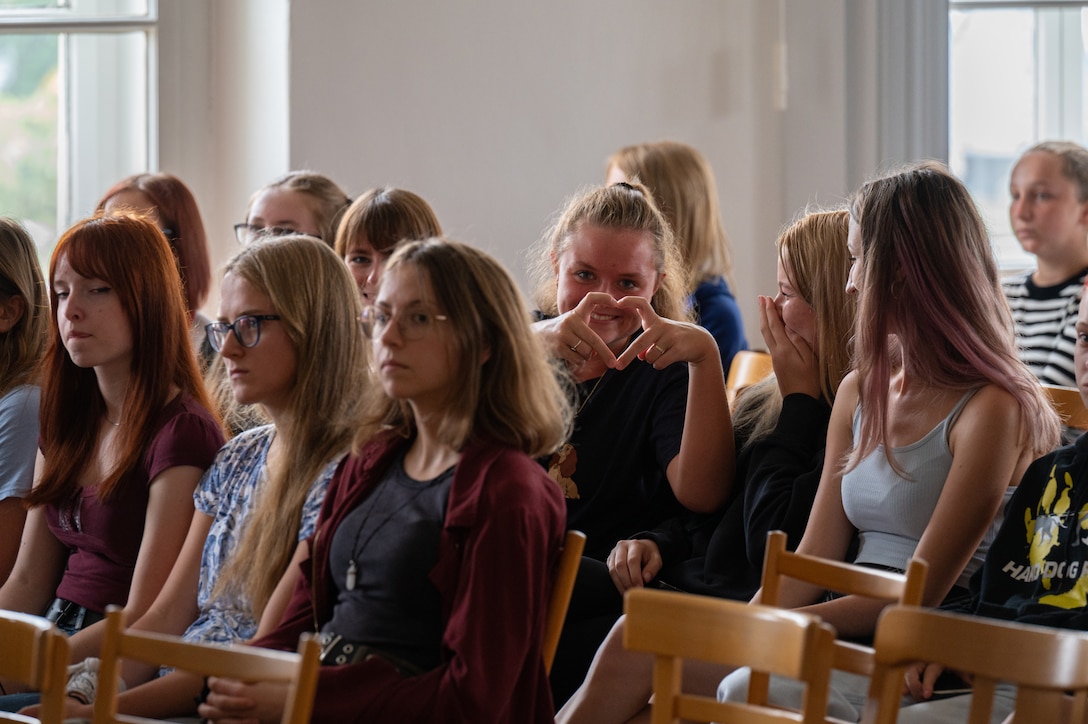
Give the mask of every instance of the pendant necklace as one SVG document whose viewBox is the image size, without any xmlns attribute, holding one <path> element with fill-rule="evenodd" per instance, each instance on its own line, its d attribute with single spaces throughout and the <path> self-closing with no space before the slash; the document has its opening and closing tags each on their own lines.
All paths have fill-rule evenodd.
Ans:
<svg viewBox="0 0 1088 724">
<path fill-rule="evenodd" d="M 354 591 L 358 582 L 358 567 L 356 561 L 376 534 L 387 524 L 407 507 L 418 499 L 424 491 L 431 487 L 433 480 L 425 483 L 410 497 L 385 517 L 369 534 L 360 547 L 359 542 L 362 533 L 378 504 L 384 496 L 388 486 L 398 484 L 392 479 L 387 479 L 381 485 L 373 504 L 360 524 L 355 536 L 352 548 L 352 554 L 345 574 L 345 587 L 347 591 Z"/>
</svg>

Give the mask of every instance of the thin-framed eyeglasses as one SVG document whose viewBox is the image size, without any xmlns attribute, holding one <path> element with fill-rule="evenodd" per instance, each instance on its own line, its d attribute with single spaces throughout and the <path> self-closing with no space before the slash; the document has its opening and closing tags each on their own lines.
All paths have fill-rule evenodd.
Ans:
<svg viewBox="0 0 1088 724">
<path fill-rule="evenodd" d="M 233 227 L 237 242 L 243 245 L 248 244 L 258 239 L 265 237 L 270 237 L 283 236 L 304 233 L 296 229 L 275 226 L 269 227 L 263 227 L 245 222 L 235 223 Z"/>
<path fill-rule="evenodd" d="M 375 339 L 381 336 L 391 322 L 396 324 L 398 332 L 404 340 L 416 341 L 427 335 L 435 326 L 437 322 L 444 322 L 449 320 L 448 315 L 432 313 L 419 306 L 411 306 L 401 312 L 395 313 L 376 306 L 368 306 L 363 311 L 361 321 L 364 334 L 370 339 Z"/>
<path fill-rule="evenodd" d="M 269 314 L 261 315 L 244 315 L 235 319 L 233 323 L 219 322 L 214 322 L 205 326 L 206 335 L 210 345 L 217 352 L 221 352 L 229 333 L 233 331 L 237 342 L 245 348 L 253 348 L 259 343 L 261 332 L 261 322 L 266 321 L 274 321 L 282 319 L 279 315 Z"/>
</svg>

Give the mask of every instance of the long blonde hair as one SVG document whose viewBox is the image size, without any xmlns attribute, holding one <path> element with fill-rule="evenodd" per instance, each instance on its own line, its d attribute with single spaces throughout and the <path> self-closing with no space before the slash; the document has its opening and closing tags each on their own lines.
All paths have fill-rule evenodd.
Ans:
<svg viewBox="0 0 1088 724">
<path fill-rule="evenodd" d="M 36 382 L 39 370 L 38 366 L 48 346 L 50 325 L 49 302 L 35 245 L 26 230 L 15 220 L 0 216 L 0 302 L 19 296 L 24 304 L 23 314 L 10 331 L 0 337 L 0 397 L 18 385 Z"/>
<path fill-rule="evenodd" d="M 807 212 L 784 230 L 777 241 L 779 259 L 795 292 L 813 309 L 816 324 L 815 343 L 822 396 L 829 404 L 833 402 L 840 383 L 851 368 L 850 346 L 856 315 L 855 298 L 845 292 L 850 266 L 847 244 L 849 212 L 842 210 Z M 774 376 L 740 393 L 734 415 L 734 428 L 745 435 L 745 445 L 752 444 L 770 433 L 776 424 L 781 410 L 782 398 Z"/>
<path fill-rule="evenodd" d="M 535 458 L 552 453 L 567 439 L 573 416 L 568 395 L 537 336 L 531 332 L 529 311 L 508 272 L 494 258 L 468 245 L 441 239 L 401 243 L 389 261 L 384 280 L 399 268 L 414 270 L 431 291 L 434 303 L 449 320 L 457 385 L 450 388 L 445 417 L 437 432 L 442 443 L 459 451 L 470 439 L 485 440 L 517 449 Z M 408 402 L 389 399 L 376 383 L 370 391 L 369 413 L 356 438 L 360 445 L 381 429 L 392 429 L 410 437 L 415 425 Z M 487 360 L 480 364 L 481 350 L 488 350 Z"/>
<path fill-rule="evenodd" d="M 362 395 L 368 384 L 366 346 L 359 324 L 361 305 L 357 288 L 347 268 L 330 247 L 309 236 L 293 235 L 265 239 L 244 248 L 228 262 L 224 273 L 234 274 L 268 296 L 298 356 L 296 377 L 285 408 L 286 413 L 277 430 L 282 446 L 276 467 L 269 466 L 267 480 L 260 492 L 237 546 L 220 577 L 217 589 L 232 588 L 244 594 L 258 617 L 296 548 L 302 508 L 316 478 L 330 461 L 349 450 L 358 425 Z"/>
<path fill-rule="evenodd" d="M 694 284 L 723 277 L 727 279 L 731 288 L 736 288 L 733 276 L 733 249 L 722 223 L 717 187 L 712 168 L 703 155 L 689 145 L 674 141 L 656 141 L 622 147 L 608 158 L 607 167 L 616 166 L 630 181 L 638 181 L 650 189 L 657 204 L 669 222 Z"/>
</svg>

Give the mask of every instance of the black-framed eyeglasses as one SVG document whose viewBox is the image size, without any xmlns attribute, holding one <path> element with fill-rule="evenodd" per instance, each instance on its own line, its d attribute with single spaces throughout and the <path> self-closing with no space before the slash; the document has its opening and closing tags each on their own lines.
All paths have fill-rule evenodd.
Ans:
<svg viewBox="0 0 1088 724">
<path fill-rule="evenodd" d="M 205 326 L 206 335 L 210 345 L 217 352 L 221 352 L 229 333 L 233 331 L 237 342 L 245 348 L 253 348 L 259 343 L 261 331 L 261 322 L 281 320 L 281 316 L 272 314 L 262 315 L 244 315 L 239 317 L 232 323 L 214 322 Z"/>
<path fill-rule="evenodd" d="M 414 341 L 421 339 L 434 327 L 436 322 L 442 322 L 450 320 L 447 315 L 432 313 L 421 307 L 412 306 L 399 313 L 394 313 L 375 306 L 368 306 L 363 311 L 361 319 L 363 332 L 368 338 L 373 339 L 380 337 L 391 322 L 396 324 L 398 332 L 405 340 Z"/>
<path fill-rule="evenodd" d="M 304 233 L 296 229 L 272 226 L 273 227 L 264 227 L 258 226 L 245 222 L 241 222 L 234 225 L 233 227 L 238 243 L 245 245 L 263 237 L 270 237 L 283 236 Z"/>
</svg>

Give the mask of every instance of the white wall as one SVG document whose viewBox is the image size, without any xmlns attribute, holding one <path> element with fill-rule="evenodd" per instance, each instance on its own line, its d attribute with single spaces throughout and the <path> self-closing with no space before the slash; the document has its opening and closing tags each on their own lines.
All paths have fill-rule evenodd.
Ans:
<svg viewBox="0 0 1088 724">
<path fill-rule="evenodd" d="M 311 168 L 328 174 L 354 196 L 379 183 L 403 186 L 422 194 L 435 208 L 448 234 L 494 252 L 522 280 L 525 248 L 537 239 L 565 198 L 583 185 L 602 182 L 604 159 L 620 145 L 665 137 L 685 141 L 702 150 L 716 171 L 726 227 L 736 249 L 738 290 L 751 344 L 761 347 L 753 297 L 774 291 L 774 240 L 780 228 L 807 204 L 839 202 L 871 169 L 876 141 L 876 74 L 858 71 L 855 45 L 870 54 L 877 0 L 787 0 L 688 0 L 680 4 L 646 0 L 553 0 L 543 3 L 511 3 L 506 0 L 409 0 L 397 3 L 365 3 L 354 0 L 162 0 L 164 64 L 169 64 L 170 33 L 184 60 L 206 74 L 179 105 L 181 116 L 161 122 L 161 166 L 193 183 L 221 261 L 233 250 L 228 226 L 241 217 L 248 194 L 287 168 Z M 777 108 L 779 74 L 775 65 L 781 7 L 785 7 L 789 91 L 785 111 Z M 210 39 L 204 55 L 197 46 L 201 31 Z"/>
<path fill-rule="evenodd" d="M 159 0 L 160 16 L 159 110 L 159 169 L 175 173 L 190 186 L 197 198 L 213 252 L 213 268 L 219 268 L 237 248 L 232 226 L 243 219 L 250 193 L 289 168 L 288 111 L 288 0 Z M 206 308 L 214 314 L 218 299 L 216 283 Z"/>
</svg>

